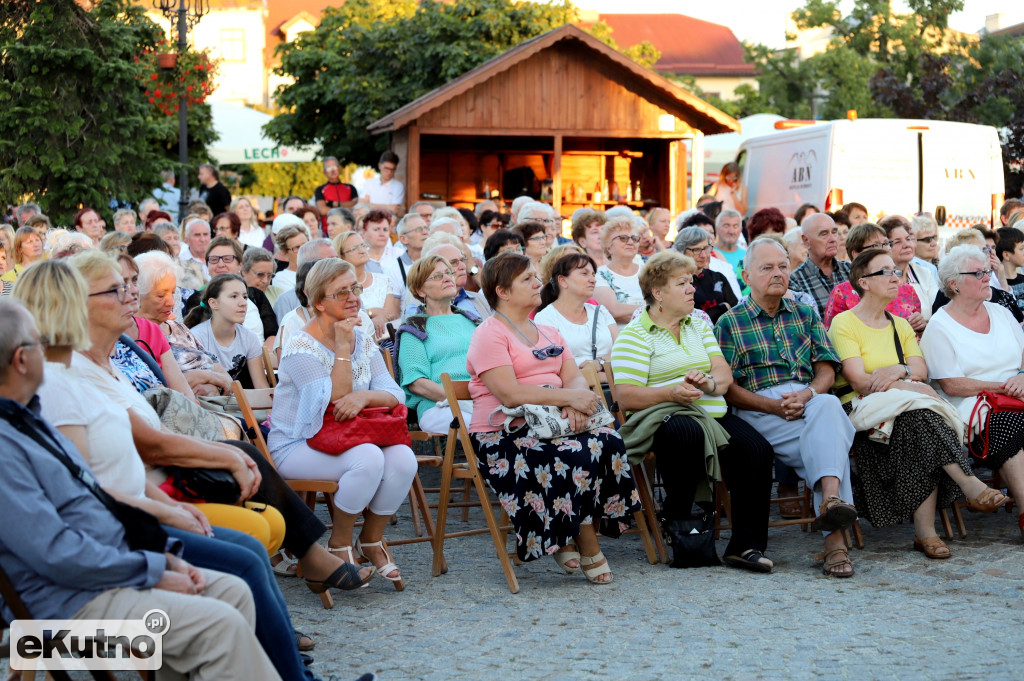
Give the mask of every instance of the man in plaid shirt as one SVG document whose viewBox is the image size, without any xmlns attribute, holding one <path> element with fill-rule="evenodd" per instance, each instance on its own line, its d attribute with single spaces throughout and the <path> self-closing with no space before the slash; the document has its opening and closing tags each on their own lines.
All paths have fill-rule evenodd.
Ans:
<svg viewBox="0 0 1024 681">
<path fill-rule="evenodd" d="M 739 417 L 747 421 L 773 445 L 777 458 L 791 467 L 812 487 L 819 514 L 812 527 L 825 531 L 824 574 L 845 578 L 853 574 L 842 532 L 836 532 L 852 524 L 857 516 L 855 507 L 846 501 L 853 498 L 850 477 L 849 452 L 856 432 L 837 398 L 829 394 L 840 362 L 819 319 L 810 306 L 784 297 L 789 287 L 789 259 L 783 247 L 771 239 L 754 240 L 746 253 L 743 279 L 750 287 L 750 296 L 723 315 L 714 328 L 722 353 L 732 368 L 734 380 L 725 396 Z"/>
<path fill-rule="evenodd" d="M 838 249 L 838 229 L 831 217 L 824 213 L 816 213 L 805 218 L 802 226 L 803 242 L 809 252 L 805 262 L 793 271 L 790 281 L 790 286 L 793 290 L 810 293 L 816 300 L 819 317 L 823 317 L 831 291 L 839 284 L 849 280 L 851 262 L 836 260 Z"/>
</svg>

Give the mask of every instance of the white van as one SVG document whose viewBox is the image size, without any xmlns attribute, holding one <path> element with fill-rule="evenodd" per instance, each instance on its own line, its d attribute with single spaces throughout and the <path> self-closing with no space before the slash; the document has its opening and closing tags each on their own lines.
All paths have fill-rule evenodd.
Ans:
<svg viewBox="0 0 1024 681">
<path fill-rule="evenodd" d="M 836 210 L 848 201 L 865 204 L 873 221 L 888 213 L 911 216 L 919 212 L 931 212 L 945 232 L 981 222 L 998 225 L 998 211 L 1003 201 L 1004 189 L 1001 149 L 995 127 L 955 122 L 900 119 L 865 119 L 818 122 L 749 139 L 742 143 L 736 156 L 748 205 L 747 217 L 763 207 L 775 207 L 791 217 L 802 203 L 811 203 L 823 210 Z"/>
</svg>

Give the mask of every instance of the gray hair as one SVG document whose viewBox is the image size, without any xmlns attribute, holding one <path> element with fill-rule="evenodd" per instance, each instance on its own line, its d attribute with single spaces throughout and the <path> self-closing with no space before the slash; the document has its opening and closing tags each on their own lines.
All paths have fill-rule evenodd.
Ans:
<svg viewBox="0 0 1024 681">
<path fill-rule="evenodd" d="M 325 238 L 318 238 L 307 242 L 299 248 L 296 258 L 296 265 L 299 267 L 308 262 L 315 262 L 326 257 L 335 257 L 335 253 L 332 246 L 331 241 Z M 324 256 L 320 255 L 320 249 L 325 247 L 331 252 L 330 256 Z"/>
<path fill-rule="evenodd" d="M 350 210 L 344 207 L 336 207 L 331 209 L 327 212 L 327 216 L 337 216 L 341 218 L 343 222 L 347 223 L 351 229 L 355 224 L 355 219 Z"/>
<path fill-rule="evenodd" d="M 138 284 L 140 296 L 148 294 L 157 283 L 169 275 L 174 276 L 176 281 L 179 275 L 179 269 L 177 264 L 171 256 L 159 250 L 154 250 L 135 256 L 135 262 L 139 269 L 139 279 Z"/>
<path fill-rule="evenodd" d="M 396 233 L 403 236 L 406 232 L 406 226 L 409 219 L 418 219 L 423 220 L 423 217 L 413 211 L 403 216 L 396 225 Z"/>
<path fill-rule="evenodd" d="M 174 171 L 170 170 L 162 170 L 160 173 L 162 179 L 166 182 L 168 182 L 175 179 L 175 175 Z"/>
<path fill-rule="evenodd" d="M 432 254 L 439 246 L 450 245 L 456 247 L 463 253 L 464 257 L 471 258 L 471 255 L 464 242 L 457 237 L 447 232 L 437 232 L 430 235 L 423 245 L 422 249 L 422 257 L 426 257 Z"/>
<path fill-rule="evenodd" d="M 521 206 L 518 212 L 517 223 L 532 219 L 537 219 L 546 220 L 551 218 L 551 209 L 547 204 L 536 201 L 532 201 Z M 534 216 L 536 213 L 540 213 L 539 218 Z"/>
<path fill-rule="evenodd" d="M 92 239 L 83 233 L 63 231 L 56 233 L 52 241 L 51 252 L 56 255 L 70 253 L 76 246 L 81 250 L 90 250 L 94 248 Z"/>
<path fill-rule="evenodd" d="M 0 299 L 0 317 L 6 321 L 0 328 L 0 377 L 6 379 L 8 368 L 18 347 L 32 340 L 29 336 L 29 331 L 32 318 L 26 309 L 18 302 L 6 296 Z"/>
<path fill-rule="evenodd" d="M 129 208 L 122 208 L 115 212 L 112 218 L 112 223 L 115 227 L 120 219 L 127 215 L 130 215 L 137 220 L 138 216 L 136 212 Z"/>
<path fill-rule="evenodd" d="M 145 211 L 145 206 L 152 204 L 155 209 L 160 209 L 160 204 L 155 198 L 150 197 L 142 200 L 139 205 L 139 212 L 141 213 Z M 116 219 L 115 222 L 116 225 Z"/>
<path fill-rule="evenodd" d="M 910 222 L 915 237 L 919 231 L 927 231 L 936 230 L 937 232 L 938 226 L 936 221 L 932 216 L 923 214 L 921 215 L 915 215 Z"/>
<path fill-rule="evenodd" d="M 196 218 L 191 220 L 186 223 L 184 232 L 186 240 L 189 237 L 192 226 L 200 222 L 213 232 L 209 222 L 200 218 Z"/>
<path fill-rule="evenodd" d="M 682 225 L 688 218 L 702 211 L 697 208 L 692 208 L 682 212 L 675 220 L 675 225 L 676 229 L 680 231 L 683 229 Z"/>
<path fill-rule="evenodd" d="M 529 196 L 519 196 L 513 200 L 510 212 L 512 219 L 512 227 L 518 220 L 518 215 L 523 206 L 536 200 Z"/>
<path fill-rule="evenodd" d="M 461 224 L 453 218 L 443 216 L 438 218 L 435 213 L 435 217 L 430 224 L 430 233 L 433 234 L 437 232 L 441 226 L 451 223 L 455 225 L 457 234 L 460 235 L 463 233 L 463 228 Z"/>
<path fill-rule="evenodd" d="M 260 262 L 273 262 L 273 256 L 269 251 L 260 247 L 251 247 L 244 250 L 242 261 L 242 272 L 248 272 L 256 264 Z"/>
<path fill-rule="evenodd" d="M 607 209 L 605 212 L 606 217 L 610 219 L 619 216 L 632 218 L 635 214 L 628 206 L 618 205 Z"/>
<path fill-rule="evenodd" d="M 163 220 L 154 223 L 151 231 L 159 236 L 166 233 L 172 232 L 177 233 L 179 229 L 171 222 Z"/>
<path fill-rule="evenodd" d="M 42 212 L 37 203 L 27 202 L 18 207 L 16 211 L 16 217 L 19 223 L 21 223 L 28 218 L 22 216 L 24 216 L 30 213 L 41 214 Z"/>
<path fill-rule="evenodd" d="M 950 282 L 961 282 L 965 275 L 959 274 L 964 271 L 968 262 L 975 261 L 980 262 L 984 268 L 987 264 L 987 259 L 981 248 L 967 244 L 953 247 L 940 261 L 938 267 L 939 283 L 943 293 L 952 300 L 959 291 Z"/>
<path fill-rule="evenodd" d="M 673 245 L 674 249 L 681 252 L 685 252 L 685 249 L 690 248 L 702 242 L 709 241 L 710 243 L 711 237 L 708 232 L 701 227 L 697 226 L 691 226 L 682 229 L 679 233 Z"/>
<path fill-rule="evenodd" d="M 756 252 L 761 250 L 769 243 L 775 247 L 784 255 L 788 257 L 787 249 L 775 239 L 768 237 L 759 237 L 752 242 L 748 247 L 744 259 L 744 268 L 751 268 L 751 263 L 756 262 L 755 258 Z"/>
<path fill-rule="evenodd" d="M 783 242 L 788 245 L 793 245 L 802 242 L 802 231 L 798 229 L 793 229 L 782 235 Z"/>
<path fill-rule="evenodd" d="M 718 215 L 715 221 L 716 230 L 721 224 L 724 219 L 731 218 L 737 218 L 742 220 L 742 215 L 738 211 L 731 209 L 723 209 Z"/>
</svg>

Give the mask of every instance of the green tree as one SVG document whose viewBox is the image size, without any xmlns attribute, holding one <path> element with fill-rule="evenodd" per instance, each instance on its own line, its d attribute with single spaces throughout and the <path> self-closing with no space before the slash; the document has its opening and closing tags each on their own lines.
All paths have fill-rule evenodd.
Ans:
<svg viewBox="0 0 1024 681">
<path fill-rule="evenodd" d="M 4 0 L 0 5 L 0 189 L 4 201 L 35 200 L 57 224 L 69 224 L 78 207 L 88 205 L 105 212 L 111 198 L 137 203 L 160 183 L 159 171 L 172 165 L 169 159 L 176 155 L 177 118 L 158 113 L 146 98 L 141 78 L 146 64 L 138 58 L 163 38 L 158 26 L 146 18 L 142 9 L 121 0 L 101 0 L 88 11 L 73 0 Z M 213 136 L 208 107 L 190 115 L 193 149 L 201 152 L 203 143 Z"/>
<path fill-rule="evenodd" d="M 292 81 L 277 90 L 277 102 L 286 110 L 266 126 L 266 133 L 279 144 L 296 145 L 321 144 L 325 155 L 334 155 L 347 162 L 375 165 L 381 150 L 388 148 L 386 136 L 369 137 L 365 128 L 372 122 L 526 40 L 576 19 L 575 9 L 566 1 L 551 4 L 508 0 L 463 0 L 453 3 L 430 0 L 397 0 L 386 4 L 375 0 L 350 0 L 341 7 L 325 9 L 319 27 L 278 48 L 281 64 L 277 73 Z"/>
<path fill-rule="evenodd" d="M 639 64 L 647 68 L 653 68 L 654 64 L 661 58 L 661 52 L 653 44 L 646 40 L 626 48 L 621 48 L 612 36 L 613 29 L 601 20 L 586 29 L 589 34 L 616 50 L 621 52 Z"/>
</svg>

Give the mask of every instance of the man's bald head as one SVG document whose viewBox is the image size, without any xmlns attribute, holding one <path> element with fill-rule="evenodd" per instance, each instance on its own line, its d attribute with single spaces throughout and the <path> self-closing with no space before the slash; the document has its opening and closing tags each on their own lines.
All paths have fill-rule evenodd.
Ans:
<svg viewBox="0 0 1024 681">
<path fill-rule="evenodd" d="M 823 227 L 834 227 L 835 223 L 831 217 L 825 213 L 814 213 L 804 218 L 801 228 L 804 236 L 809 237 L 817 230 L 819 230 Z"/>
<path fill-rule="evenodd" d="M 0 317 L 4 322 L 0 327 L 0 385 L 6 384 L 8 371 L 18 348 L 33 341 L 32 333 L 35 325 L 31 316 L 21 304 L 8 297 L 2 297 L 0 301 Z"/>
</svg>

